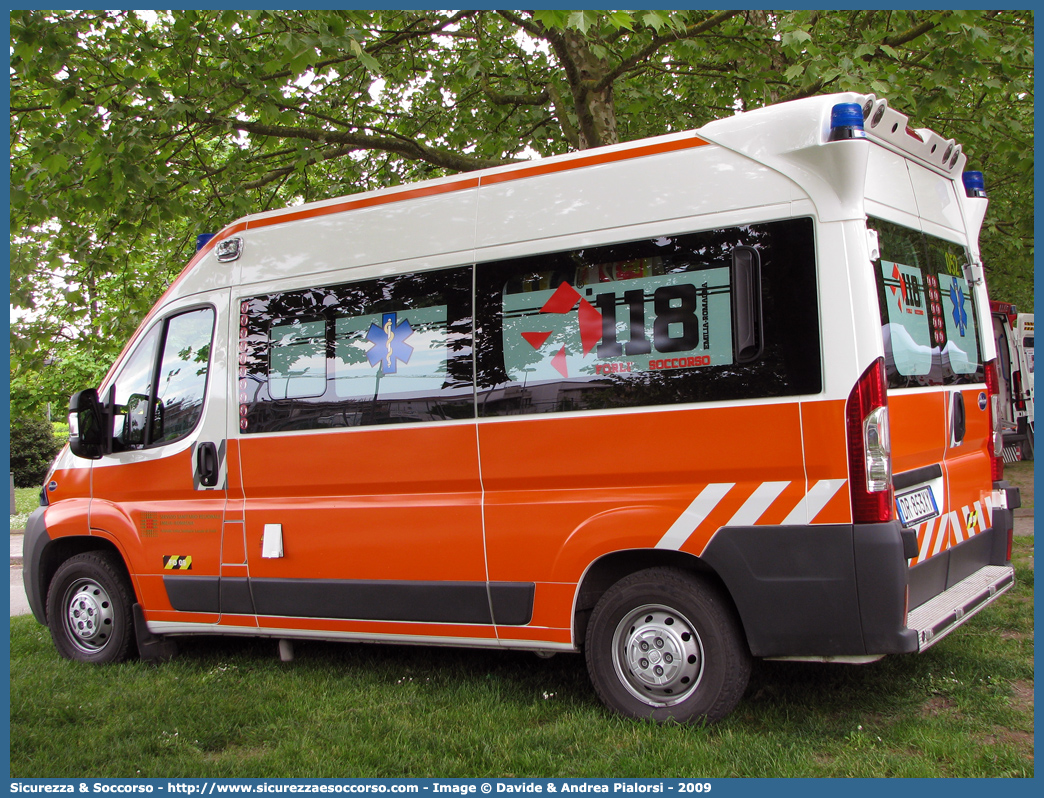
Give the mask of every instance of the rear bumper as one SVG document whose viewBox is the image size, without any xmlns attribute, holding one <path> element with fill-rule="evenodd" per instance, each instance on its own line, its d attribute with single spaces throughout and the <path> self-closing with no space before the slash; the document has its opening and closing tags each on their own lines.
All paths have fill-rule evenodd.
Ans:
<svg viewBox="0 0 1044 798">
<path fill-rule="evenodd" d="M 718 573 L 736 604 L 751 651 L 755 656 L 821 660 L 838 658 L 862 662 L 882 655 L 923 651 L 1014 586 L 1014 573 L 1008 561 L 1013 514 L 1020 501 L 1018 490 L 1000 482 L 994 488 L 1006 492 L 1007 506 L 993 510 L 993 527 L 911 569 L 907 561 L 917 554 L 916 531 L 902 528 L 898 521 L 883 524 L 794 527 L 721 528 L 708 545 L 701 558 Z"/>
<path fill-rule="evenodd" d="M 818 659 L 848 658 L 912 652 L 918 649 L 917 633 L 906 626 L 908 559 L 916 553 L 916 535 L 910 530 L 903 530 L 897 521 L 888 524 L 723 528 L 716 533 L 701 558 L 718 573 L 733 598 L 742 621 L 750 650 L 756 656 Z"/>
<path fill-rule="evenodd" d="M 985 567 L 911 611 L 907 620 L 907 626 L 918 633 L 918 652 L 923 651 L 941 639 L 1015 585 L 1014 569 L 1010 566 L 991 566 Z"/>
</svg>

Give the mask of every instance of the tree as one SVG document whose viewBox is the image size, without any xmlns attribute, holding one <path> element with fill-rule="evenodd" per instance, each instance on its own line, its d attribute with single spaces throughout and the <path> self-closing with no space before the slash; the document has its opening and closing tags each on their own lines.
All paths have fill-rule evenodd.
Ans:
<svg viewBox="0 0 1044 798">
<path fill-rule="evenodd" d="M 1017 11 L 658 12 L 534 11 L 184 11 L 169 12 L 12 11 L 11 152 L 12 304 L 32 312 L 12 325 L 12 355 L 17 369 L 35 373 L 62 348 L 92 352 L 98 362 L 108 362 L 191 253 L 195 235 L 259 210 L 689 128 L 741 110 L 824 92 L 873 90 L 922 125 L 956 137 L 986 176 L 993 201 L 982 243 L 995 297 L 1032 302 L 1033 15 Z"/>
<path fill-rule="evenodd" d="M 60 449 L 61 445 L 55 437 L 52 424 L 43 418 L 14 417 L 10 431 L 10 463 L 15 486 L 20 488 L 41 486 L 51 464 Z"/>
</svg>

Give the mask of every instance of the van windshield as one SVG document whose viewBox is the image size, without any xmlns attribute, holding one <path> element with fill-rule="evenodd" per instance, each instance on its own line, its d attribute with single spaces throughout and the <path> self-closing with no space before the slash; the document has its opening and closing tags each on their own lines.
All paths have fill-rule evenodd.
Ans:
<svg viewBox="0 0 1044 798">
<path fill-rule="evenodd" d="M 974 293 L 967 280 L 968 251 L 963 246 L 871 216 L 867 225 L 879 235 L 880 257 L 874 264 L 883 332 L 888 383 L 890 388 L 921 387 L 983 382 L 984 374 Z"/>
</svg>

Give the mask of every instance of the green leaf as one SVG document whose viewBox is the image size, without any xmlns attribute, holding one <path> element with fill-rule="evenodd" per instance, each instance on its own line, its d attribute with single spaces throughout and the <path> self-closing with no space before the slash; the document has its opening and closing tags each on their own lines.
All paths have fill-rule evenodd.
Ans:
<svg viewBox="0 0 1044 798">
<path fill-rule="evenodd" d="M 360 52 L 357 59 L 372 73 L 377 74 L 382 74 L 382 68 L 380 63 L 376 58 L 365 52 Z"/>
<path fill-rule="evenodd" d="M 610 26 L 617 30 L 625 30 L 632 31 L 634 28 L 634 20 L 631 13 L 624 11 L 614 11 L 609 16 L 607 20 Z"/>
<path fill-rule="evenodd" d="M 533 18 L 547 29 L 563 29 L 567 27 L 569 19 L 569 12 L 558 10 L 548 10 L 537 10 L 533 12 Z"/>
<path fill-rule="evenodd" d="M 67 159 L 59 153 L 55 152 L 43 160 L 43 165 L 52 175 L 64 173 L 68 169 L 69 163 Z"/>
<path fill-rule="evenodd" d="M 794 30 L 785 32 L 782 36 L 782 46 L 797 49 L 812 39 L 811 34 L 804 30 Z"/>
<path fill-rule="evenodd" d="M 568 27 L 575 29 L 586 35 L 588 28 L 588 22 L 587 13 L 583 11 L 576 11 L 569 14 L 568 21 Z"/>
<path fill-rule="evenodd" d="M 668 14 L 650 11 L 642 15 L 642 23 L 647 26 L 652 28 L 658 33 L 668 22 Z"/>
</svg>

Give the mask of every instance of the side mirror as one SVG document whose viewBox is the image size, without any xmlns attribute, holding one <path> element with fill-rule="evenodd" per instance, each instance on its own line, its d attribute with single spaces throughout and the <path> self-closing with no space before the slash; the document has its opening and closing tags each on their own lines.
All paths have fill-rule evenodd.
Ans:
<svg viewBox="0 0 1044 798">
<path fill-rule="evenodd" d="M 88 389 L 74 393 L 69 402 L 69 414 L 70 436 L 69 441 L 70 451 L 76 456 L 88 459 L 100 459 L 106 451 L 106 429 L 104 421 L 104 414 L 96 389 Z"/>
</svg>

